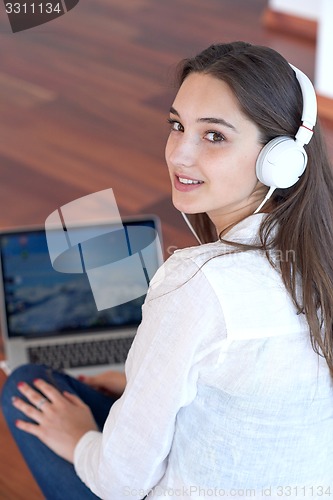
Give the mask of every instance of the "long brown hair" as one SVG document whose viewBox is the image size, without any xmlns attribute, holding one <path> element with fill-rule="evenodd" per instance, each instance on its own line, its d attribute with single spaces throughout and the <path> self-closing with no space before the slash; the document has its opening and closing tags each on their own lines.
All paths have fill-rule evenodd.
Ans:
<svg viewBox="0 0 333 500">
<path fill-rule="evenodd" d="M 315 352 L 324 356 L 333 376 L 333 191 L 333 175 L 318 122 L 312 138 L 305 148 L 308 155 L 308 163 L 305 172 L 294 186 L 284 189 L 276 189 L 269 203 L 269 213 L 260 226 L 260 245 L 256 247 L 233 244 L 235 251 L 244 251 L 256 248 L 264 250 L 269 258 L 268 250 L 273 249 L 281 255 L 293 255 L 292 259 L 279 259 L 279 265 L 282 278 L 299 314 L 305 314 L 309 325 L 312 345 Z M 179 68 L 179 86 L 191 72 L 199 72 L 211 75 L 227 83 L 233 91 L 238 100 L 243 113 L 257 125 L 261 133 L 261 140 L 264 145 L 275 137 L 283 135 L 294 137 L 300 125 L 303 104 L 302 93 L 294 72 L 286 60 L 273 49 L 241 42 L 212 45 L 193 58 L 184 60 Z M 215 228 L 206 214 L 196 214 L 189 217 L 201 240 L 206 243 L 216 240 Z M 301 292 L 298 288 L 301 279 Z"/>
</svg>

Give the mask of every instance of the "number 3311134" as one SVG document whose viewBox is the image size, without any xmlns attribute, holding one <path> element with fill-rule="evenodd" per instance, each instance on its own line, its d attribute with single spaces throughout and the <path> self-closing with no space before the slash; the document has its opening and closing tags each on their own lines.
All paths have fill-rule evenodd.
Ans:
<svg viewBox="0 0 333 500">
<path fill-rule="evenodd" d="M 57 13 L 59 14 L 63 12 L 61 5 L 58 3 L 54 5 L 50 2 L 44 3 L 30 3 L 28 2 L 24 3 L 20 3 L 16 2 L 14 3 L 6 3 L 5 6 L 7 14 L 48 14 Z"/>
</svg>

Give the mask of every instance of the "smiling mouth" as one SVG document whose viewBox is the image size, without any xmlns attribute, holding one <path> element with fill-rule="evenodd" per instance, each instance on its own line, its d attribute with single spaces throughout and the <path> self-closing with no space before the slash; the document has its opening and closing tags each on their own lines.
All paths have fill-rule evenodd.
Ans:
<svg viewBox="0 0 333 500">
<path fill-rule="evenodd" d="M 203 181 L 197 180 L 195 180 L 184 178 L 177 176 L 176 176 L 180 183 L 186 185 L 194 185 L 203 184 Z"/>
</svg>

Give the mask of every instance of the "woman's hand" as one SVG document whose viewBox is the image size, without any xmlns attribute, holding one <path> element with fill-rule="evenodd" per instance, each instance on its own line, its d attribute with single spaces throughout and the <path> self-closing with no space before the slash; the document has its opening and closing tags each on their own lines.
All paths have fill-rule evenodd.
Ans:
<svg viewBox="0 0 333 500">
<path fill-rule="evenodd" d="M 79 376 L 79 380 L 94 388 L 107 394 L 115 396 L 120 397 L 124 391 L 126 386 L 126 378 L 125 373 L 111 370 L 110 370 L 94 376 Z"/>
<path fill-rule="evenodd" d="M 57 454 L 70 462 L 73 462 L 75 447 L 81 437 L 87 432 L 91 430 L 98 430 L 90 410 L 77 396 L 66 391 L 62 394 L 55 388 L 43 380 L 38 379 L 34 381 L 34 385 L 39 392 L 24 382 L 18 384 L 19 391 L 29 400 L 28 404 L 18 397 L 13 397 L 13 405 L 25 415 L 33 420 L 36 423 L 32 423 L 21 420 L 16 420 L 16 427 L 37 437 L 46 445 Z"/>
</svg>

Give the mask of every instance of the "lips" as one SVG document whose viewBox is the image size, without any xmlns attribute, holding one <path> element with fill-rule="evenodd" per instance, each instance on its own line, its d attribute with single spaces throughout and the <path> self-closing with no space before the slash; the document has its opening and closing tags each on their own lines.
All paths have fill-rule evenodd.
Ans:
<svg viewBox="0 0 333 500">
<path fill-rule="evenodd" d="M 191 191 L 200 187 L 204 182 L 201 180 L 188 177 L 189 176 L 175 174 L 175 178 L 174 185 L 177 190 L 182 192 Z"/>
</svg>

